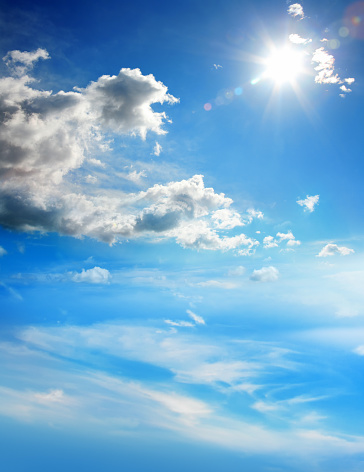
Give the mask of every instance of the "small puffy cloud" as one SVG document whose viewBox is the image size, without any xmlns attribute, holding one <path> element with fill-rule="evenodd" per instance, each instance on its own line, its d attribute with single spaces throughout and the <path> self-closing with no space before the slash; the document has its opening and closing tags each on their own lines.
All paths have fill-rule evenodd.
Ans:
<svg viewBox="0 0 364 472">
<path fill-rule="evenodd" d="M 330 55 L 323 47 L 316 49 L 313 54 L 312 58 L 312 62 L 315 62 L 319 64 L 315 68 L 317 74 L 315 78 L 315 82 L 321 84 L 338 84 L 343 83 L 338 74 L 334 75 L 334 66 L 335 60 L 334 56 Z"/>
<path fill-rule="evenodd" d="M 200 316 L 196 314 L 190 310 L 186 310 L 187 313 L 190 317 L 196 324 L 197 325 L 204 325 L 206 324 L 203 318 Z"/>
<path fill-rule="evenodd" d="M 295 3 L 295 4 L 290 5 L 287 11 L 291 16 L 296 17 L 301 17 L 302 20 L 304 17 L 303 7 L 299 3 Z"/>
<path fill-rule="evenodd" d="M 263 243 L 264 248 L 268 248 L 277 247 L 278 245 L 277 241 L 275 240 L 273 236 L 270 235 L 265 237 L 264 236 Z"/>
<path fill-rule="evenodd" d="M 153 154 L 156 156 L 159 156 L 162 150 L 162 146 L 157 142 L 156 142 L 153 150 Z"/>
<path fill-rule="evenodd" d="M 85 181 L 88 183 L 93 184 L 97 183 L 98 180 L 97 177 L 96 177 L 92 175 L 88 175 L 85 177 Z"/>
<path fill-rule="evenodd" d="M 308 44 L 308 43 L 312 42 L 312 39 L 307 38 L 303 38 L 297 34 L 290 34 L 289 37 L 289 39 L 292 43 L 297 44 Z"/>
<path fill-rule="evenodd" d="M 264 214 L 261 211 L 257 210 L 250 208 L 252 209 L 248 209 L 245 216 L 244 217 L 244 223 L 251 223 L 255 218 L 258 219 L 262 219 L 264 218 Z"/>
<path fill-rule="evenodd" d="M 331 243 L 330 243 L 325 246 L 324 246 L 320 252 L 317 256 L 318 257 L 324 257 L 333 256 L 337 254 L 344 256 L 355 252 L 354 250 L 343 246 L 341 247 L 335 244 Z"/>
<path fill-rule="evenodd" d="M 344 85 L 343 85 L 339 88 L 343 91 L 341 92 L 349 93 L 353 91 L 349 88 L 348 88 Z"/>
<path fill-rule="evenodd" d="M 213 67 L 217 70 L 222 68 L 222 66 L 218 64 L 213 64 Z"/>
<path fill-rule="evenodd" d="M 48 53 L 45 49 L 39 48 L 35 51 L 29 52 L 25 51 L 15 50 L 9 52 L 2 58 L 11 71 L 17 76 L 25 74 L 28 71 L 33 68 L 35 62 L 36 62 L 40 59 L 49 59 L 50 57 Z"/>
<path fill-rule="evenodd" d="M 297 246 L 301 244 L 301 242 L 295 239 L 295 237 L 291 231 L 286 232 L 288 233 L 284 233 L 278 232 L 275 239 L 273 236 L 268 236 L 263 239 L 263 245 L 265 249 L 276 247 L 283 242 L 286 241 L 287 246 L 294 247 L 292 246 Z"/>
<path fill-rule="evenodd" d="M 355 82 L 355 78 L 345 78 L 344 81 L 350 85 Z"/>
<path fill-rule="evenodd" d="M 307 199 L 297 200 L 297 202 L 300 206 L 304 207 L 305 211 L 313 212 L 315 208 L 315 205 L 317 205 L 319 201 L 319 195 L 312 196 L 308 196 L 308 194 L 306 198 Z"/>
<path fill-rule="evenodd" d="M 278 269 L 272 266 L 268 266 L 270 267 L 264 267 L 261 269 L 254 270 L 250 277 L 250 280 L 258 282 L 273 282 L 277 280 L 279 276 L 279 272 Z"/>
<path fill-rule="evenodd" d="M 0 247 L 0 257 L 1 257 L 7 254 L 7 252 L 1 245 Z"/>
<path fill-rule="evenodd" d="M 103 284 L 108 284 L 111 277 L 110 272 L 106 269 L 95 266 L 94 268 L 86 270 L 82 268 L 82 272 L 74 274 L 71 279 L 75 282 L 80 283 Z"/>
</svg>

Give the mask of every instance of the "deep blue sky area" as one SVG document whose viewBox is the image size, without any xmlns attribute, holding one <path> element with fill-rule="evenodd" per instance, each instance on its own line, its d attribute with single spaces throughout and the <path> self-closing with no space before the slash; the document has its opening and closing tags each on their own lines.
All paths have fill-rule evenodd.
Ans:
<svg viewBox="0 0 364 472">
<path fill-rule="evenodd" d="M 362 472 L 364 463 L 363 371 L 364 347 L 364 221 L 363 216 L 364 2 L 326 1 L 297 3 L 282 1 L 83 1 L 52 2 L 0 1 L 0 292 L 0 453 L 3 472 L 82 471 L 145 471 Z"/>
</svg>

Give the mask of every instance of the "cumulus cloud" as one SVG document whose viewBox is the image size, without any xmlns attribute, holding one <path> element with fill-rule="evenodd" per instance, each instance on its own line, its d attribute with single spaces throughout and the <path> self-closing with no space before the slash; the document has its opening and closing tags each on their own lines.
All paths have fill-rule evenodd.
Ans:
<svg viewBox="0 0 364 472">
<path fill-rule="evenodd" d="M 301 243 L 300 241 L 295 239 L 295 237 L 292 232 L 293 231 L 289 231 L 286 233 L 277 232 L 275 239 L 273 236 L 266 236 L 263 240 L 263 244 L 264 248 L 268 249 L 269 248 L 278 247 L 282 242 L 286 241 L 286 245 L 291 247 L 300 245 Z"/>
<path fill-rule="evenodd" d="M 334 66 L 335 60 L 334 56 L 330 55 L 323 47 L 320 47 L 315 50 L 312 57 L 312 62 L 315 62 L 319 64 L 314 68 L 317 72 L 315 79 L 315 83 L 326 84 L 339 84 L 343 82 L 337 74 L 334 75 Z"/>
<path fill-rule="evenodd" d="M 165 112 L 154 112 L 152 104 L 174 104 L 179 100 L 168 93 L 167 87 L 150 75 L 143 76 L 139 69 L 123 69 L 116 76 L 104 75 L 84 88 L 75 88 L 70 92 L 55 92 L 35 89 L 33 78 L 21 73 L 0 78 L 0 182 L 0 225 L 23 231 L 52 231 L 77 237 L 89 236 L 111 244 L 121 239 L 156 235 L 167 238 L 174 238 L 184 247 L 225 251 L 242 247 L 249 251 L 259 243 L 244 236 L 221 237 L 216 230 L 233 228 L 239 219 L 239 214 L 229 209 L 232 200 L 204 186 L 203 176 L 198 175 L 186 180 L 155 185 L 139 193 L 126 193 L 121 187 L 117 190 L 95 189 L 82 183 L 97 184 L 98 178 L 89 173 L 76 180 L 73 176 L 82 171 L 82 166 L 88 163 L 103 169 L 102 155 L 115 134 L 138 135 L 144 140 L 148 132 L 166 134 L 163 126 L 167 119 Z M 28 69 L 39 59 L 49 57 L 44 49 L 30 53 L 10 52 L 5 57 L 6 63 L 22 62 Z M 145 173 L 133 170 L 128 173 L 114 175 L 141 185 Z M 259 212 L 248 210 L 248 218 L 261 217 Z M 215 229 L 211 227 L 211 215 L 214 215 Z"/>
<path fill-rule="evenodd" d="M 354 250 L 343 246 L 341 247 L 335 244 L 331 243 L 330 243 L 325 246 L 324 246 L 320 252 L 317 256 L 318 257 L 324 257 L 333 256 L 337 254 L 344 256 L 355 252 Z"/>
<path fill-rule="evenodd" d="M 7 252 L 1 245 L 0 247 L 0 257 L 1 257 L 7 254 Z"/>
<path fill-rule="evenodd" d="M 289 39 L 292 43 L 297 44 L 307 44 L 313 41 L 309 38 L 302 38 L 300 35 L 296 34 L 291 34 L 289 35 Z"/>
<path fill-rule="evenodd" d="M 45 49 L 39 48 L 35 51 L 29 52 L 25 51 L 15 50 L 9 52 L 2 58 L 14 75 L 22 75 L 24 74 L 33 68 L 35 62 L 36 62 L 40 59 L 49 59 L 50 57 L 48 53 Z"/>
<path fill-rule="evenodd" d="M 215 211 L 212 215 L 212 219 L 216 227 L 222 229 L 231 229 L 237 226 L 243 226 L 244 224 L 241 219 L 241 215 L 237 212 L 230 209 L 221 209 Z"/>
<path fill-rule="evenodd" d="M 317 205 L 319 201 L 319 195 L 312 196 L 308 196 L 308 194 L 306 198 L 307 199 L 297 200 L 297 202 L 300 206 L 304 207 L 305 211 L 313 212 L 315 208 L 315 205 Z"/>
<path fill-rule="evenodd" d="M 348 93 L 352 92 L 352 90 L 344 85 L 343 85 L 339 88 L 343 91 L 342 92 Z"/>
<path fill-rule="evenodd" d="M 71 279 L 75 282 L 80 283 L 103 284 L 109 283 L 111 276 L 110 272 L 106 269 L 95 266 L 94 268 L 86 270 L 82 268 L 82 272 L 74 274 Z"/>
<path fill-rule="evenodd" d="M 289 14 L 294 17 L 300 17 L 302 20 L 304 17 L 303 7 L 299 3 L 295 3 L 295 4 L 290 5 L 287 11 L 288 11 Z"/>
<path fill-rule="evenodd" d="M 272 266 L 268 266 L 270 267 L 262 267 L 264 268 L 254 270 L 250 277 L 250 280 L 258 282 L 273 282 L 277 280 L 279 276 L 279 272 L 278 269 Z"/>
</svg>

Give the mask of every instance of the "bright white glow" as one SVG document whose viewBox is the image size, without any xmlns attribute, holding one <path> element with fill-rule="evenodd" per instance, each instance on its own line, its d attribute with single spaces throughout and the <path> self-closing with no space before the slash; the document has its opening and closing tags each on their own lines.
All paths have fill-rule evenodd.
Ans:
<svg viewBox="0 0 364 472">
<path fill-rule="evenodd" d="M 284 48 L 276 51 L 267 59 L 267 70 L 266 68 L 265 76 L 272 79 L 279 84 L 286 82 L 292 82 L 302 71 L 303 67 L 302 54 L 301 52 L 289 47 Z"/>
</svg>

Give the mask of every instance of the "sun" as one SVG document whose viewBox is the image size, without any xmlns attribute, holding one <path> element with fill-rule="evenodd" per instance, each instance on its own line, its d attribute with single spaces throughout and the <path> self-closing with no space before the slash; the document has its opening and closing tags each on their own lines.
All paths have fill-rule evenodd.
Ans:
<svg viewBox="0 0 364 472">
<path fill-rule="evenodd" d="M 280 85 L 286 83 L 293 83 L 299 75 L 303 72 L 303 57 L 301 52 L 294 49 L 291 47 L 287 46 L 280 49 L 276 50 L 265 60 L 266 68 L 264 75 L 266 79 L 272 79 L 276 84 Z"/>
</svg>

